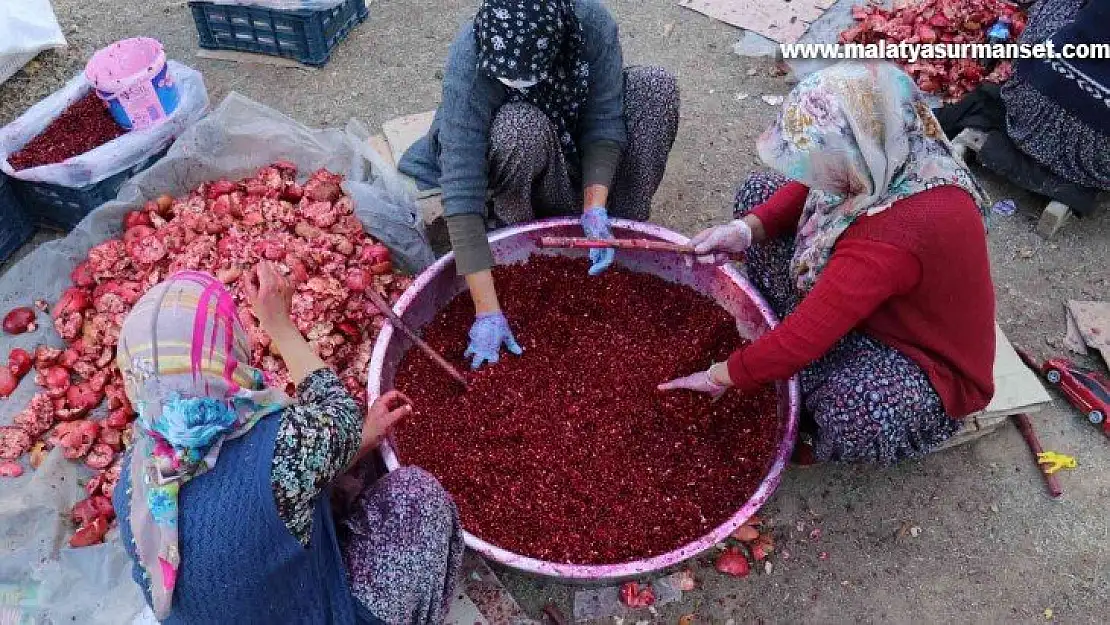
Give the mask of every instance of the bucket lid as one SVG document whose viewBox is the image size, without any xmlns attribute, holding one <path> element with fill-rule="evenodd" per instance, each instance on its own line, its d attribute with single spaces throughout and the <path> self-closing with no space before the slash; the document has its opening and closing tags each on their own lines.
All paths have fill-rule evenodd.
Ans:
<svg viewBox="0 0 1110 625">
<path fill-rule="evenodd" d="M 85 70 L 86 78 L 95 89 L 108 93 L 118 93 L 139 81 L 152 79 L 164 68 L 166 61 L 165 52 L 159 40 L 147 37 L 138 37 L 121 40 L 99 50 L 90 58 Z"/>
</svg>

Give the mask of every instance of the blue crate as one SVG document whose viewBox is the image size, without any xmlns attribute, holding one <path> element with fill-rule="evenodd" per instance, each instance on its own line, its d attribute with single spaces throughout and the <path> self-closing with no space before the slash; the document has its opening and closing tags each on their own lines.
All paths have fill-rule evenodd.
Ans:
<svg viewBox="0 0 1110 625">
<path fill-rule="evenodd" d="M 0 262 L 4 262 L 25 243 L 33 236 L 35 229 L 33 224 L 26 213 L 11 181 L 5 174 L 0 173 Z"/>
<path fill-rule="evenodd" d="M 43 227 L 68 231 L 78 224 L 89 212 L 103 204 L 116 198 L 120 188 L 130 178 L 154 164 L 167 152 L 163 150 L 134 166 L 96 183 L 77 188 L 67 187 L 47 183 L 24 181 L 16 179 L 12 180 L 26 212 L 33 223 Z"/>
<path fill-rule="evenodd" d="M 220 5 L 202 1 L 193 0 L 189 2 L 199 36 L 199 44 L 202 48 L 232 50 L 290 58 L 307 65 L 322 66 L 328 61 L 333 48 L 346 37 L 351 28 L 364 21 L 369 13 L 365 0 L 348 0 L 333 9 L 317 10 L 280 10 L 254 6 Z"/>
</svg>

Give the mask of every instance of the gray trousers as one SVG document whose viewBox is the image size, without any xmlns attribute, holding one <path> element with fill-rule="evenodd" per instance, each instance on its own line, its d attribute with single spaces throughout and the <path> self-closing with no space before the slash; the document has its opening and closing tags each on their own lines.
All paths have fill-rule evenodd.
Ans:
<svg viewBox="0 0 1110 625">
<path fill-rule="evenodd" d="M 501 107 L 495 117 L 490 130 L 490 184 L 494 216 L 506 225 L 547 217 L 580 214 L 583 207 L 578 166 L 568 162 L 561 148 L 554 126 L 542 111 L 530 104 L 512 103 Z M 610 189 L 607 205 L 610 216 L 643 221 L 649 217 L 652 199 L 663 177 L 669 153 L 677 133 L 679 118 L 679 92 L 676 78 L 664 69 L 656 67 L 631 67 L 624 70 L 624 116 L 628 138 Z"/>
</svg>

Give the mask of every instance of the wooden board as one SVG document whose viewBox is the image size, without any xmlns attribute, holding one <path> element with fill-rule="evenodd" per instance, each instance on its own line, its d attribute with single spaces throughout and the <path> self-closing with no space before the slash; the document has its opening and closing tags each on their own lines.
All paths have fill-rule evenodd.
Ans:
<svg viewBox="0 0 1110 625">
<path fill-rule="evenodd" d="M 433 120 L 435 111 L 429 111 L 395 118 L 384 123 L 382 127 L 385 136 L 394 157 L 399 160 L 412 144 L 427 134 Z"/>
<path fill-rule="evenodd" d="M 783 43 L 795 43 L 804 35 L 810 24 L 817 20 L 837 0 L 679 0 L 679 6 L 690 9 L 731 25 L 753 31 L 770 39 Z"/>
</svg>

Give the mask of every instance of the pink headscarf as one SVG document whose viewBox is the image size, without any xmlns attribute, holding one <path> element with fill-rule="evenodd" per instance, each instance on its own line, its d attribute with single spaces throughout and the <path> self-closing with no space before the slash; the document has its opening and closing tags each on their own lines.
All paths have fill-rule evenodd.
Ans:
<svg viewBox="0 0 1110 625">
<path fill-rule="evenodd" d="M 130 524 L 139 562 L 149 577 L 153 611 L 160 620 L 170 615 L 177 572 L 182 563 L 178 546 L 178 517 L 184 513 L 178 507 L 180 488 L 192 478 L 215 466 L 222 442 L 244 435 L 259 419 L 277 412 L 292 402 L 282 391 L 265 388 L 262 373 L 247 364 L 250 353 L 246 333 L 238 321 L 234 299 L 221 283 L 211 275 L 198 272 L 179 272 L 152 289 L 135 305 L 122 326 L 117 351 L 117 363 L 123 375 L 127 395 L 138 414 L 131 466 Z"/>
</svg>

